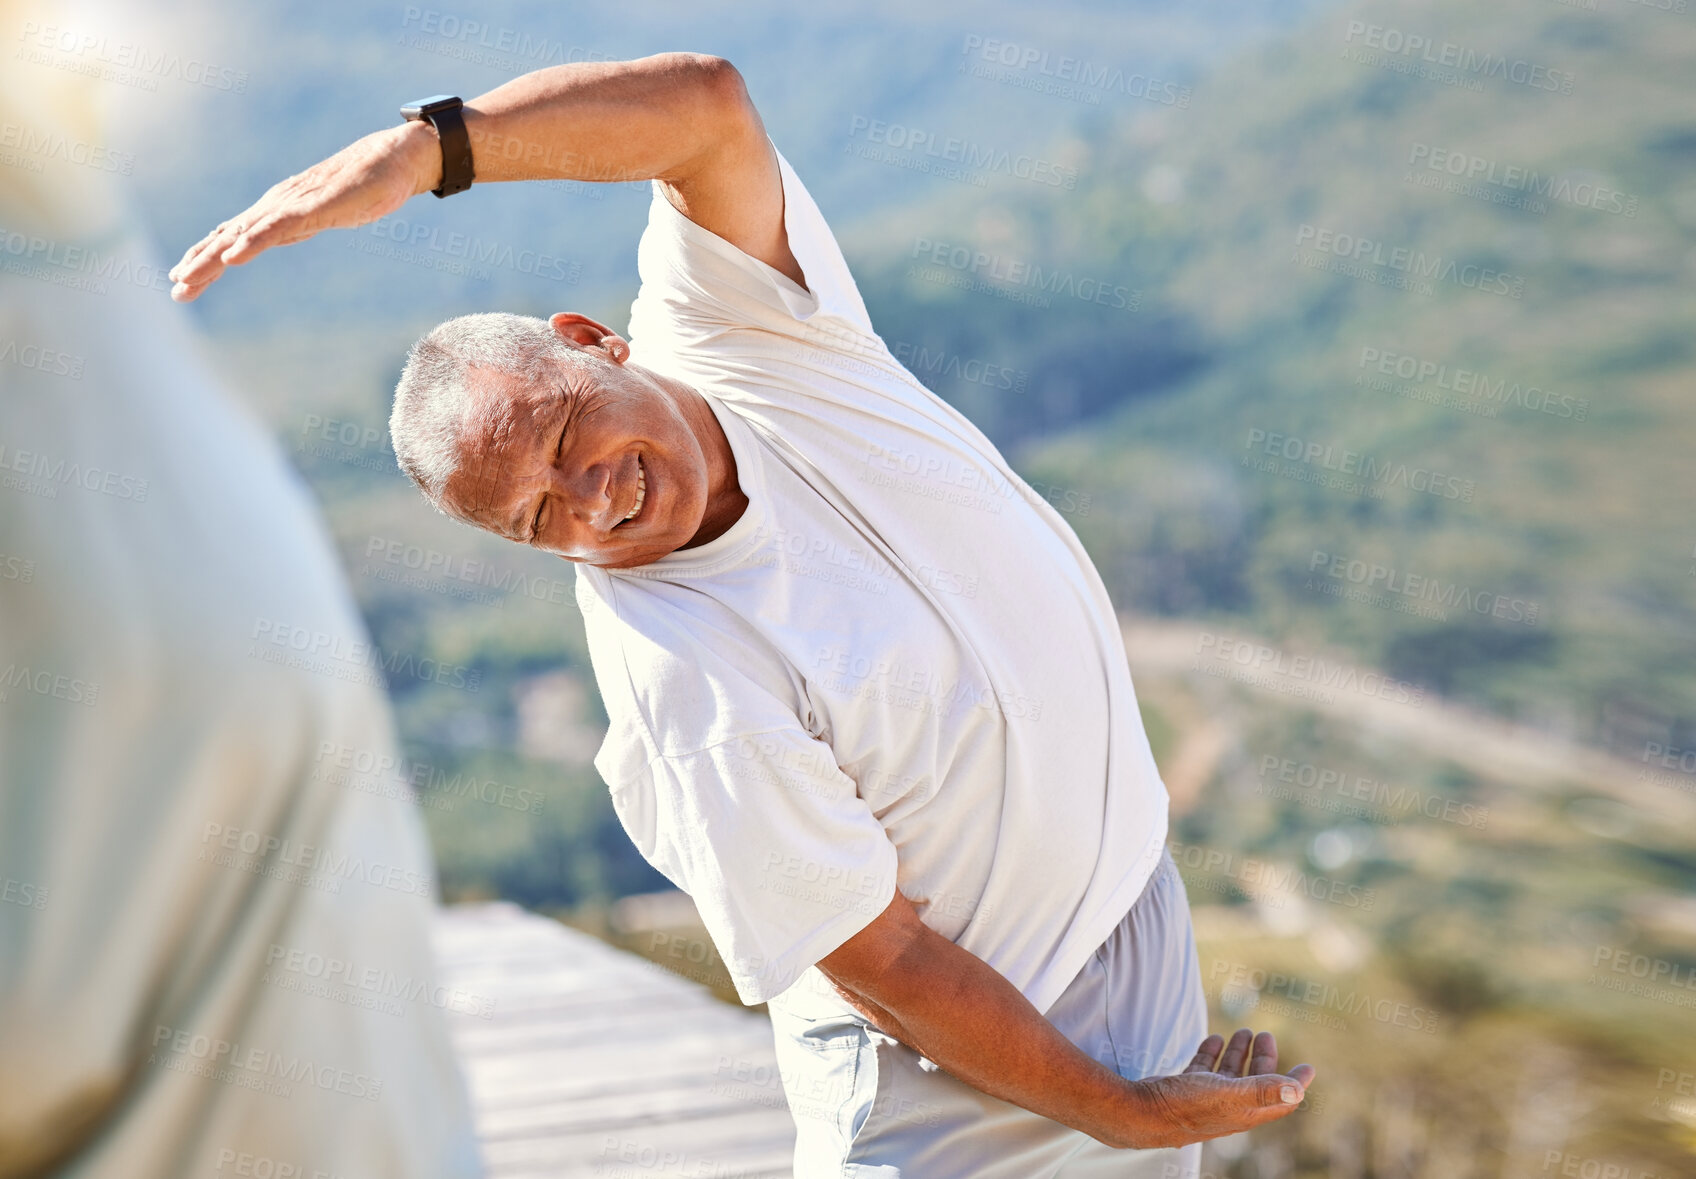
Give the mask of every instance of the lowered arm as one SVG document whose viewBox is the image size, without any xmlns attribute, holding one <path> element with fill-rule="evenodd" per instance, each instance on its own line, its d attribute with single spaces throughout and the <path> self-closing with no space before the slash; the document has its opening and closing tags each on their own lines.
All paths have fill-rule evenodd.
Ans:
<svg viewBox="0 0 1696 1179">
<path fill-rule="evenodd" d="M 1113 1147 L 1144 1148 L 1175 1146 L 1236 1133 L 1287 1115 L 1298 1106 L 1315 1071 L 1306 1064 L 1279 1075 L 1274 1037 L 1240 1029 L 1227 1044 L 1219 1035 L 1206 1037 L 1184 1074 L 1130 1082 L 1086 1055 L 1047 1021 L 1011 983 L 980 959 L 923 925 L 914 906 L 899 893 L 879 917 L 819 963 L 820 970 L 873 1026 L 919 1052 L 974 1088 L 1086 1133 Z"/>
</svg>

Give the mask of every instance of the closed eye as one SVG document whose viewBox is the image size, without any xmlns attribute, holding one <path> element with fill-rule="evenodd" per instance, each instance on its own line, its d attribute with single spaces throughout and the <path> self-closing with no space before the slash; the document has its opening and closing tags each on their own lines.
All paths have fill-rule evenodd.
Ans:
<svg viewBox="0 0 1696 1179">
<path fill-rule="evenodd" d="M 539 503 L 532 525 L 530 536 L 527 543 L 534 544 L 539 537 L 542 524 L 542 517 L 548 499 L 545 492 Z M 556 467 L 563 453 L 563 447 L 570 424 L 569 414 L 566 421 L 562 426 L 556 447 L 553 463 Z M 565 395 L 563 387 L 561 391 Z"/>
</svg>

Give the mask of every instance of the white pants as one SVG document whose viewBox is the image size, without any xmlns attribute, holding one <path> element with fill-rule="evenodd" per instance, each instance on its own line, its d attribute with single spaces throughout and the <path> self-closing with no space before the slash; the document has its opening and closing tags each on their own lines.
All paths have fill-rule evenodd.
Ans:
<svg viewBox="0 0 1696 1179">
<path fill-rule="evenodd" d="M 929 1065 L 918 1054 L 822 1000 L 818 992 L 802 983 L 771 1004 L 780 1069 L 798 1133 L 794 1174 L 800 1179 L 1076 1179 L 1107 1175 L 1129 1179 L 1196 1179 L 1201 1146 L 1144 1151 L 1114 1151 L 1078 1131 L 982 1093 Z M 1184 886 L 1168 853 L 1117 929 L 1044 1015 L 1088 1055 L 1129 1079 L 1174 1073 L 1188 1063 L 1206 1032 L 1207 1013 Z"/>
</svg>

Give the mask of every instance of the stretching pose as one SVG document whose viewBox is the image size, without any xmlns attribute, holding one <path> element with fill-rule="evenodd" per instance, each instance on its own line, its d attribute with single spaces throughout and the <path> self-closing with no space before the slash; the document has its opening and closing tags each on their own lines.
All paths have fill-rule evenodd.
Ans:
<svg viewBox="0 0 1696 1179">
<path fill-rule="evenodd" d="M 379 219 L 420 193 L 527 179 L 653 180 L 653 204 L 637 253 L 641 282 L 625 337 L 579 313 L 470 315 L 441 324 L 413 347 L 398 387 L 390 430 L 399 462 L 441 512 L 578 564 L 577 592 L 611 728 L 596 760 L 624 826 L 645 857 L 694 899 L 745 1003 L 769 1002 L 803 1176 L 1195 1176 L 1200 1143 L 1290 1114 L 1315 1073 L 1307 1064 L 1279 1074 L 1272 1035 L 1210 1036 L 1184 888 L 1166 849 L 1167 797 L 1142 726 L 1117 619 L 1101 579 L 1071 529 L 974 426 L 899 365 L 878 337 L 824 216 L 767 134 L 735 68 L 720 58 L 669 53 L 631 62 L 562 65 L 522 76 L 471 102 L 427 100 L 408 123 L 370 135 L 280 185 L 193 247 L 171 273 L 182 301 L 267 248 Z"/>
</svg>

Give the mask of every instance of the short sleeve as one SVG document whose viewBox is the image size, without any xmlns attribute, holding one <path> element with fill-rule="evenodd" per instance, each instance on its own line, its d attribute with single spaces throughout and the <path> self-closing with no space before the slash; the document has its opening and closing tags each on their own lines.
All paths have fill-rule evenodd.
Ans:
<svg viewBox="0 0 1696 1179">
<path fill-rule="evenodd" d="M 639 770 L 610 758 L 596 760 L 612 787 L 612 798 L 622 824 L 647 860 L 692 897 L 744 1004 L 761 1004 L 788 989 L 804 972 L 864 928 L 887 907 L 896 889 L 897 860 L 895 847 L 827 746 L 797 726 L 736 737 L 685 755 L 655 755 Z M 628 780 L 609 781 L 624 772 Z"/>
<path fill-rule="evenodd" d="M 641 287 L 631 312 L 630 331 L 633 357 L 686 350 L 728 330 L 750 327 L 812 341 L 822 332 L 855 350 L 875 335 L 862 299 L 838 245 L 818 206 L 781 153 L 776 153 L 784 190 L 784 220 L 790 246 L 808 282 L 804 288 L 766 263 L 688 219 L 670 204 L 655 181 L 648 223 L 637 250 Z"/>
</svg>

